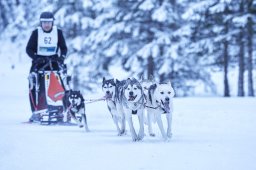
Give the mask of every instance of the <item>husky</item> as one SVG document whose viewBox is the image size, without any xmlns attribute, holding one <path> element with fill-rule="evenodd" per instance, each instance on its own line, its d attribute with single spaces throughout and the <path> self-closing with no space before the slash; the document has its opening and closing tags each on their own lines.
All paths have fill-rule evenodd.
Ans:
<svg viewBox="0 0 256 170">
<path fill-rule="evenodd" d="M 140 82 L 143 89 L 143 91 L 146 101 L 146 106 L 150 106 L 151 104 L 149 100 L 149 92 L 148 94 L 150 86 L 154 85 L 156 83 L 153 77 L 151 76 L 149 79 L 145 79 L 141 78 Z M 155 122 L 155 118 L 154 116 L 153 118 L 154 114 L 150 114 L 148 113 L 152 113 L 152 108 L 148 107 L 145 107 L 145 116 L 144 116 L 146 120 L 145 121 L 145 125 L 149 126 L 148 127 L 149 136 L 154 137 L 155 137 L 155 133 L 154 135 L 152 128 L 152 123 L 150 122 Z"/>
<path fill-rule="evenodd" d="M 116 83 L 114 79 L 106 79 L 104 76 L 103 78 L 102 85 L 102 89 L 105 94 L 105 97 L 108 109 L 111 115 L 118 132 L 118 136 L 124 135 L 125 133 L 125 117 L 124 112 L 122 108 L 120 97 L 121 90 L 124 83 L 124 81 L 122 81 L 116 80 Z"/>
<path fill-rule="evenodd" d="M 75 120 L 77 124 L 80 128 L 84 127 L 86 132 L 89 132 L 89 130 L 87 122 L 86 112 L 85 108 L 84 99 L 80 91 L 67 90 L 69 91 L 66 91 L 64 96 L 63 101 L 64 107 L 67 113 L 66 116 L 69 115 Z"/>
<path fill-rule="evenodd" d="M 174 90 L 171 84 L 171 82 L 167 83 L 159 83 L 151 85 L 148 92 L 149 102 L 147 102 L 146 107 L 149 108 L 148 111 L 148 116 L 150 116 L 154 118 L 157 123 L 161 133 L 164 140 L 168 140 L 171 139 L 172 135 L 172 122 L 173 102 L 173 98 L 175 94 Z M 153 131 L 152 133 L 152 126 L 153 119 L 148 119 L 148 124 L 151 128 L 148 128 L 151 130 L 149 133 L 152 135 L 154 135 Z M 165 131 L 164 129 L 164 124 L 163 126 L 162 116 L 165 115 L 167 122 L 167 127 Z"/>
<path fill-rule="evenodd" d="M 129 126 L 133 142 L 134 141 L 138 141 L 143 139 L 144 137 L 144 114 L 143 114 L 145 98 L 144 97 L 142 87 L 138 80 L 134 78 L 130 79 L 129 77 L 126 81 L 125 85 L 124 85 L 121 93 L 122 99 L 121 98 L 123 108 L 125 115 L 127 121 Z M 139 124 L 139 130 L 138 135 L 136 132 L 134 126 L 133 118 L 132 117 L 133 115 L 137 115 L 138 116 Z"/>
</svg>

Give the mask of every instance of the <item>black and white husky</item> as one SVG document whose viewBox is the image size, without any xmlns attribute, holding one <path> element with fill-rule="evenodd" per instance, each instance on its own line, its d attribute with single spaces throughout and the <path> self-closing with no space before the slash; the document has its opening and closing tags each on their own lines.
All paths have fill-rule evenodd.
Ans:
<svg viewBox="0 0 256 170">
<path fill-rule="evenodd" d="M 88 133 L 89 130 L 87 122 L 87 119 L 85 111 L 85 108 L 84 99 L 80 91 L 67 90 L 69 91 L 66 91 L 63 100 L 64 106 L 67 113 L 65 116 L 69 115 L 75 120 L 77 124 L 81 129 L 83 126 Z"/>
<path fill-rule="evenodd" d="M 120 100 L 121 92 L 124 81 L 122 81 L 116 80 L 116 83 L 114 79 L 106 79 L 104 76 L 103 78 L 102 85 L 102 89 L 105 94 L 105 98 L 107 103 L 108 109 L 111 114 L 113 120 L 117 129 L 118 135 L 119 136 L 124 135 L 125 133 L 125 117 Z"/>
<path fill-rule="evenodd" d="M 174 90 L 170 82 L 168 83 L 158 83 L 150 86 L 148 93 L 149 100 L 146 105 L 148 109 L 148 114 L 146 114 L 150 117 L 148 120 L 149 132 L 151 135 L 155 135 L 152 131 L 152 122 L 157 122 L 159 128 L 161 133 L 164 140 L 169 140 L 172 136 L 172 122 L 173 102 L 173 98 L 175 94 Z M 162 117 L 165 115 L 167 121 L 166 130 L 164 130 L 164 126 L 163 124 Z"/>
<path fill-rule="evenodd" d="M 140 85 L 139 81 L 134 78 L 130 79 L 129 77 L 126 81 L 124 87 L 123 85 L 122 94 L 121 92 L 122 100 L 121 98 L 123 108 L 125 115 L 127 121 L 129 126 L 133 142 L 134 141 L 138 141 L 143 139 L 144 137 L 144 114 L 143 112 L 144 108 L 144 104 L 145 100 L 141 84 Z M 136 133 L 132 116 L 137 114 L 139 122 L 139 129 L 138 134 Z"/>
</svg>

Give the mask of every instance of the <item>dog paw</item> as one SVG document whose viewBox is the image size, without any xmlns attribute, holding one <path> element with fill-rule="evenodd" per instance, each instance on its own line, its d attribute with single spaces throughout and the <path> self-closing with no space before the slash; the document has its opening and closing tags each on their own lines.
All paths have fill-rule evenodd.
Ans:
<svg viewBox="0 0 256 170">
<path fill-rule="evenodd" d="M 153 137 L 157 136 L 153 133 L 148 134 L 152 137 Z"/>
<path fill-rule="evenodd" d="M 134 142 L 138 141 L 138 137 L 136 136 L 132 136 L 132 141 Z"/>
<path fill-rule="evenodd" d="M 138 140 L 135 138 L 133 138 L 132 141 L 135 142 Z"/>
<path fill-rule="evenodd" d="M 121 136 L 126 135 L 126 131 L 120 131 L 118 134 L 118 136 Z"/>
<path fill-rule="evenodd" d="M 168 133 L 167 136 L 168 138 L 172 138 L 172 133 Z"/>
<path fill-rule="evenodd" d="M 138 139 L 139 141 L 143 139 L 144 137 L 144 135 L 138 135 L 137 141 Z"/>
<path fill-rule="evenodd" d="M 171 138 L 165 138 L 164 141 L 166 142 L 170 142 L 171 140 Z"/>
<path fill-rule="evenodd" d="M 136 140 L 138 141 L 142 141 L 143 139 L 143 137 L 140 138 L 140 137 Z"/>
<path fill-rule="evenodd" d="M 128 132 L 124 130 L 122 134 L 122 135 L 126 135 L 127 133 Z"/>
<path fill-rule="evenodd" d="M 83 125 L 79 125 L 79 128 L 83 128 Z"/>
</svg>

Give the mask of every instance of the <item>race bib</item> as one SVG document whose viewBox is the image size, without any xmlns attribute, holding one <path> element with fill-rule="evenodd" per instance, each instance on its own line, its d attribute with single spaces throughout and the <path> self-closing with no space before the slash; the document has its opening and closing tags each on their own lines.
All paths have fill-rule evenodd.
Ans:
<svg viewBox="0 0 256 170">
<path fill-rule="evenodd" d="M 38 27 L 38 41 L 37 54 L 39 55 L 46 56 L 55 55 L 57 52 L 58 34 L 56 25 L 55 27 L 54 25 L 53 28 L 51 32 L 49 33 L 44 32 L 41 27 Z"/>
</svg>

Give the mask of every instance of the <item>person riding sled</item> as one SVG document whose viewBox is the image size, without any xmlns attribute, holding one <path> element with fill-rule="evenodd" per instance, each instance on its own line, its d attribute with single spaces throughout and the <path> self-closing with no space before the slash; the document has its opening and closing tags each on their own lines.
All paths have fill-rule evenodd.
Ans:
<svg viewBox="0 0 256 170">
<path fill-rule="evenodd" d="M 64 66 L 64 62 L 67 52 L 67 48 L 65 40 L 61 29 L 57 28 L 54 24 L 54 16 L 52 12 L 43 12 L 40 16 L 40 26 L 33 30 L 26 47 L 26 52 L 32 60 L 32 64 L 30 70 L 30 76 L 37 77 L 29 81 L 31 82 L 36 81 L 40 86 L 40 90 L 38 90 L 39 87 L 34 85 L 30 82 L 30 102 L 32 113 L 33 113 L 29 121 L 34 122 L 37 118 L 35 113 L 42 107 L 46 106 L 47 102 L 41 97 L 47 93 L 44 86 L 46 86 L 44 82 L 45 79 L 38 77 L 40 71 L 47 69 L 50 70 L 61 70 L 60 65 Z M 51 78 L 53 74 L 47 76 Z M 40 76 L 43 77 L 45 76 Z"/>
</svg>

